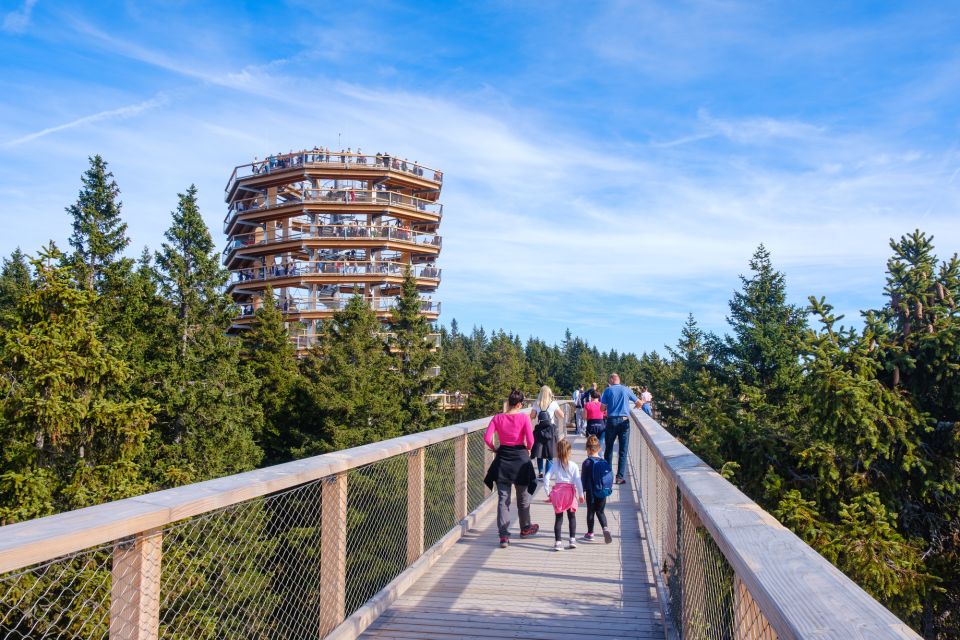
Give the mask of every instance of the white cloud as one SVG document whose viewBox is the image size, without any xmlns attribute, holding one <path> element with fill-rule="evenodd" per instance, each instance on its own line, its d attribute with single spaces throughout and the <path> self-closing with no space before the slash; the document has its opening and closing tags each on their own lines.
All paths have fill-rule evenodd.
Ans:
<svg viewBox="0 0 960 640">
<path fill-rule="evenodd" d="M 38 0 L 24 0 L 23 4 L 20 8 L 6 14 L 3 20 L 2 26 L 2 30 L 8 33 L 24 33 L 30 24 L 32 11 L 37 1 Z"/>
<path fill-rule="evenodd" d="M 132 117 L 150 109 L 167 104 L 166 96 L 160 95 L 154 98 L 138 103 L 114 109 L 107 110 L 75 119 L 66 123 L 46 128 L 23 135 L 7 142 L 3 146 L 7 148 L 14 147 L 59 132 L 99 122 L 115 119 L 124 119 Z"/>
</svg>

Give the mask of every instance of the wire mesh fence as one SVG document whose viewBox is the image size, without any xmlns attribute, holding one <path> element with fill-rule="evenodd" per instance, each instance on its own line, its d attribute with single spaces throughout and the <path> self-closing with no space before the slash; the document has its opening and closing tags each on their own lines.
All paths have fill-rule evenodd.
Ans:
<svg viewBox="0 0 960 640">
<path fill-rule="evenodd" d="M 347 483 L 346 562 L 345 595 L 346 615 L 350 615 L 406 568 L 408 541 L 407 503 L 408 455 L 399 455 L 348 471 Z"/>
<path fill-rule="evenodd" d="M 662 578 L 669 617 L 680 637 L 686 640 L 776 640 L 777 636 L 746 587 L 740 580 L 707 529 L 703 527 L 694 509 L 685 501 L 672 476 L 664 470 L 656 452 L 639 432 L 635 431 L 630 441 L 629 457 L 635 486 L 639 493 L 640 505 L 645 522 L 650 555 Z"/>
<path fill-rule="evenodd" d="M 156 637 L 174 640 L 227 638 L 288 639 L 323 636 L 405 570 L 424 551 L 458 525 L 458 519 L 479 506 L 488 495 L 482 484 L 486 461 L 482 431 L 473 431 L 337 474 L 220 508 L 154 529 L 0 575 L 0 640 L 49 638 L 86 639 Z"/>
<path fill-rule="evenodd" d="M 104 545 L 42 563 L 0 576 L 0 637 L 11 640 L 39 638 L 107 638 L 109 633 L 109 616 L 112 584 L 111 565 L 113 545 Z"/>
<path fill-rule="evenodd" d="M 425 473 L 424 484 L 425 488 L 424 501 L 424 549 L 429 548 L 441 538 L 457 524 L 455 496 L 457 488 L 455 449 L 456 441 L 450 440 L 430 445 L 425 448 Z"/>
<path fill-rule="evenodd" d="M 484 486 L 483 481 L 487 466 L 486 453 L 487 449 L 484 440 L 484 430 L 473 432 L 467 436 L 467 457 L 468 461 L 467 478 L 467 509 L 469 513 L 477 508 L 489 494 L 489 490 Z"/>
</svg>

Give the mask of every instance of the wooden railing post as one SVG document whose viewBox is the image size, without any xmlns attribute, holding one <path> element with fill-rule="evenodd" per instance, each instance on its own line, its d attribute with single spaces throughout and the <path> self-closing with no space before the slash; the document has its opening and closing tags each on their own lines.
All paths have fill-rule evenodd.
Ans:
<svg viewBox="0 0 960 640">
<path fill-rule="evenodd" d="M 347 527 L 347 472 L 342 472 L 322 479 L 321 537 L 320 582 L 320 614 L 319 637 L 323 638 L 345 619 Z"/>
<path fill-rule="evenodd" d="M 422 447 L 408 453 L 407 514 L 407 564 L 409 565 L 416 561 L 422 554 L 424 550 L 425 478 L 425 448 Z"/>
<path fill-rule="evenodd" d="M 137 534 L 131 539 L 125 540 L 115 545 L 113 554 L 109 640 L 156 640 L 159 636 L 160 591 L 162 548 L 162 530 L 156 529 Z"/>
<path fill-rule="evenodd" d="M 469 453 L 468 446 L 468 435 L 463 435 L 454 439 L 455 457 L 455 485 L 454 490 L 455 520 L 459 522 L 468 516 L 468 457 Z"/>
</svg>

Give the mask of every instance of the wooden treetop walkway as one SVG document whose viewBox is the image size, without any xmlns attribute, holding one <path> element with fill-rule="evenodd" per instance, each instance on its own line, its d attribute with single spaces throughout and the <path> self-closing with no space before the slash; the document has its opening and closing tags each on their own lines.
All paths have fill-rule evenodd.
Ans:
<svg viewBox="0 0 960 640">
<path fill-rule="evenodd" d="M 534 496 L 531 519 L 542 527 L 537 537 L 519 539 L 515 504 L 511 506 L 513 536 L 508 550 L 497 547 L 496 509 L 489 509 L 482 519 L 421 578 L 371 625 L 362 638 L 484 639 L 503 638 L 578 640 L 585 638 L 664 638 L 663 620 L 650 563 L 643 541 L 643 530 L 631 484 L 617 485 L 607 503 L 606 512 L 614 539 L 608 546 L 599 535 L 594 543 L 579 543 L 575 550 L 554 551 L 553 507 L 544 501 L 541 490 Z M 577 514 L 577 538 L 586 533 L 586 506 L 579 507 Z M 583 438 L 573 438 L 575 460 L 583 460 Z M 565 517 L 562 534 L 565 546 L 569 535 Z M 602 531 L 598 522 L 594 533 Z"/>
</svg>

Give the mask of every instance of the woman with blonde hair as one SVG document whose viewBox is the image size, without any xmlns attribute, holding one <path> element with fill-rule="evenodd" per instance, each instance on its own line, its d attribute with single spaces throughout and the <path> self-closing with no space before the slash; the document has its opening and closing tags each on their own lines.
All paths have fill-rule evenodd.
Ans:
<svg viewBox="0 0 960 640">
<path fill-rule="evenodd" d="M 543 385 L 531 408 L 530 417 L 534 424 L 534 444 L 531 455 L 537 459 L 537 466 L 539 478 L 543 478 L 544 471 L 543 466 L 546 461 L 546 470 L 549 471 L 553 460 L 556 456 L 556 443 L 563 438 L 558 425 L 562 424 L 563 414 L 559 404 L 555 401 L 553 393 L 549 386 Z"/>
</svg>

